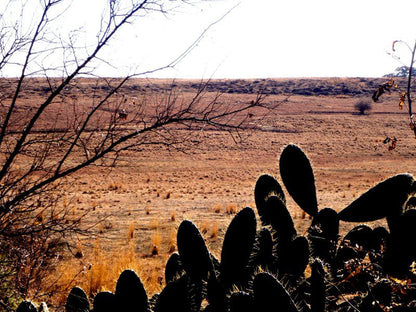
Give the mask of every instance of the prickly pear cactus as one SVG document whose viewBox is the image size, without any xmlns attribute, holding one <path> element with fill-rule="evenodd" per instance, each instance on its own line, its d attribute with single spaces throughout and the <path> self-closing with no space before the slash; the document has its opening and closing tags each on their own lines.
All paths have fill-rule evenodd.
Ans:
<svg viewBox="0 0 416 312">
<path fill-rule="evenodd" d="M 256 220 L 254 212 L 252 209 L 247 207 L 240 211 L 232 220 L 225 234 L 221 255 L 220 274 L 220 278 L 226 289 L 230 289 L 232 285 L 243 286 L 247 283 L 250 277 L 249 274 L 251 273 L 248 267 L 250 257 L 255 239 L 256 231 Z"/>
<path fill-rule="evenodd" d="M 89 302 L 88 297 L 82 288 L 78 287 L 73 287 L 68 296 L 65 307 L 65 311 L 68 312 L 87 312 L 90 310 L 90 306 Z"/>
<path fill-rule="evenodd" d="M 182 311 L 187 312 L 191 311 L 190 300 L 188 293 L 188 280 L 187 276 L 182 276 L 182 277 L 167 284 L 158 297 L 154 308 L 154 312 L 159 312 Z"/>
<path fill-rule="evenodd" d="M 275 259 L 273 252 L 273 240 L 271 232 L 266 228 L 262 228 L 257 234 L 256 239 L 251 256 L 250 263 L 250 267 L 255 268 L 260 268 L 263 270 L 273 270 Z"/>
<path fill-rule="evenodd" d="M 315 216 L 318 212 L 318 208 L 314 175 L 312 167 L 308 158 L 300 148 L 297 145 L 291 144 L 284 148 L 280 156 L 279 167 L 282 180 L 287 190 L 296 203 L 307 213 L 312 216 Z"/>
<path fill-rule="evenodd" d="M 311 226 L 308 229 L 308 238 L 310 242 L 311 249 L 311 253 L 314 258 L 319 258 L 327 263 L 332 263 L 335 257 L 338 239 L 339 229 L 339 220 L 338 215 L 335 210 L 329 208 L 325 208 L 320 210 L 317 215 L 313 218 Z"/>
<path fill-rule="evenodd" d="M 326 304 L 326 294 L 325 273 L 324 268 L 322 262 L 318 259 L 313 262 L 311 266 L 311 312 L 324 312 Z"/>
<path fill-rule="evenodd" d="M 115 295 L 112 293 L 108 291 L 102 291 L 104 292 L 99 292 L 94 298 L 93 304 L 93 308 L 92 312 L 110 312 L 115 311 L 117 310 L 116 299 Z"/>
<path fill-rule="evenodd" d="M 185 220 L 179 226 L 177 234 L 177 244 L 181 262 L 183 268 L 189 276 L 189 277 L 195 281 L 205 279 L 208 277 L 208 272 L 212 270 L 213 266 L 211 261 L 210 254 L 205 244 L 203 237 L 198 229 L 191 221 Z"/>
<path fill-rule="evenodd" d="M 295 312 L 299 312 L 292 298 L 281 283 L 273 276 L 267 273 L 258 273 L 254 279 L 253 285 L 254 299 L 254 306 L 256 307 L 256 311 L 280 311 Z"/>
<path fill-rule="evenodd" d="M 363 194 L 339 213 L 340 220 L 352 222 L 363 222 L 374 221 L 385 217 L 402 215 L 405 209 L 405 205 L 411 195 L 413 195 L 416 191 L 414 178 L 409 174 L 399 174 L 389 178 L 378 184 Z"/>
<path fill-rule="evenodd" d="M 147 312 L 148 308 L 148 298 L 144 287 L 140 279 L 136 273 L 132 270 L 126 270 L 121 273 L 116 285 L 115 295 L 115 299 L 117 307 L 120 311 L 131 312 Z"/>
<path fill-rule="evenodd" d="M 179 254 L 175 252 L 170 256 L 166 264 L 165 269 L 165 279 L 166 283 L 168 283 L 177 279 L 184 274 L 184 271 L 180 262 L 180 258 Z"/>
<path fill-rule="evenodd" d="M 258 179 L 256 183 L 254 193 L 257 210 L 263 225 L 270 225 L 270 219 L 269 215 L 268 210 L 265 206 L 268 199 L 272 196 L 277 196 L 281 201 L 284 206 L 286 203 L 286 201 L 284 193 L 281 186 L 277 180 L 273 176 L 266 174 L 262 174 Z"/>
<path fill-rule="evenodd" d="M 17 312 L 37 312 L 37 310 L 33 303 L 31 301 L 27 300 L 25 300 L 20 303 L 16 311 Z"/>
<path fill-rule="evenodd" d="M 270 224 L 274 232 L 276 237 L 275 237 L 279 244 L 285 244 L 289 243 L 296 237 L 297 233 L 294 225 L 293 220 L 286 206 L 280 199 L 278 196 L 270 196 L 266 202 L 265 207 L 265 212 L 266 210 L 270 220 Z"/>
<path fill-rule="evenodd" d="M 251 312 L 256 310 L 256 308 L 254 305 L 253 298 L 247 293 L 242 291 L 238 291 L 240 292 L 233 293 L 230 298 L 230 307 L 229 311 L 232 312 Z"/>
<path fill-rule="evenodd" d="M 307 239 L 303 236 L 297 236 L 290 244 L 286 245 L 279 250 L 279 258 L 278 263 L 279 271 L 279 275 L 283 274 L 287 274 L 293 277 L 302 277 L 307 266 L 309 259 L 309 244 Z"/>
<path fill-rule="evenodd" d="M 285 147 L 279 160 L 280 172 L 284 186 L 297 204 L 313 218 L 306 237 L 298 235 L 281 186 L 273 176 L 264 174 L 257 180 L 254 192 L 256 204 L 262 227 L 258 231 L 255 213 L 251 208 L 244 208 L 233 218 L 226 232 L 219 261 L 209 251 L 201 234 L 195 224 L 187 220 L 180 224 L 177 234 L 178 253 L 172 254 L 166 264 L 165 274 L 166 286 L 149 301 L 141 280 L 133 270 L 126 270 L 121 273 L 114 292 L 99 292 L 94 298 L 92 312 L 169 312 L 173 311 L 198 312 L 308 311 L 313 312 L 336 311 L 416 311 L 416 275 L 411 268 L 411 264 L 416 261 L 416 197 L 412 197 L 416 190 L 416 182 L 410 174 L 396 175 L 376 185 L 339 212 L 330 208 L 318 209 L 314 175 L 309 159 L 298 146 L 292 144 Z M 69 294 L 65 307 L 66 312 L 87 312 L 91 309 L 87 296 L 81 288 L 75 286 Z M 389 227 L 360 224 L 353 228 L 341 239 L 339 235 L 340 221 L 363 222 L 378 220 L 385 217 Z M 47 305 L 38 309 L 29 301 L 22 301 L 16 312 L 47 312 Z"/>
</svg>

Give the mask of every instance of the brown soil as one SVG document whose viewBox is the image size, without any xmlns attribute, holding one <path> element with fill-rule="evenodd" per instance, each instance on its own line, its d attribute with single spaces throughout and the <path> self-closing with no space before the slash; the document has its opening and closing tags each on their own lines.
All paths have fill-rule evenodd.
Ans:
<svg viewBox="0 0 416 312">
<path fill-rule="evenodd" d="M 157 146 L 143 147 L 140 151 L 124 153 L 115 168 L 109 169 L 90 167 L 74 175 L 66 195 L 67 200 L 78 209 L 93 209 L 85 222 L 89 223 L 107 217 L 95 230 L 105 251 L 113 254 L 128 243 L 127 234 L 133 223 L 136 257 L 151 258 L 163 265 L 169 252 L 166 242 L 170 233 L 185 219 L 193 220 L 204 234 L 210 249 L 218 256 L 225 230 L 233 215 L 226 212 L 226 208 L 239 210 L 246 206 L 254 207 L 254 186 L 258 177 L 264 173 L 272 174 L 280 181 L 278 163 L 279 155 L 284 146 L 289 143 L 298 144 L 310 158 L 315 175 L 319 208 L 331 207 L 339 211 L 372 186 L 392 175 L 403 172 L 416 173 L 415 151 L 416 141 L 408 125 L 409 121 L 406 112 L 398 109 L 398 96 L 388 95 L 379 103 L 372 103 L 373 108 L 369 115 L 357 115 L 353 105 L 362 98 L 371 99 L 372 91 L 384 80 L 356 79 L 287 79 L 265 80 L 223 80 L 210 82 L 210 92 L 222 92 L 223 101 L 236 101 L 254 98 L 256 92 L 261 91 L 269 95 L 265 101 L 283 101 L 272 114 L 260 120 L 256 120 L 259 129 L 240 132 L 241 140 L 235 141 L 227 131 L 195 131 L 192 135 L 192 142 L 180 149 Z M 137 80 L 129 83 L 123 92 L 132 97 L 139 96 L 143 92 L 164 92 L 173 83 L 161 80 Z M 311 220 L 303 217 L 300 209 L 287 195 L 289 208 L 300 235 L 304 233 Z M 156 232 L 162 233 L 163 241 L 159 256 L 151 257 L 152 237 Z M 192 94 L 199 82 L 195 81 L 174 81 L 175 85 L 181 87 L 182 92 Z M 94 240 L 83 240 L 83 263 L 92 262 L 91 256 Z M 383 141 L 388 136 L 398 138 L 397 147 L 391 151 Z M 40 81 L 31 92 L 31 96 L 41 95 L 44 87 Z M 355 225 L 342 224 L 343 231 Z M 218 233 L 212 233 L 215 223 L 218 227 Z"/>
</svg>

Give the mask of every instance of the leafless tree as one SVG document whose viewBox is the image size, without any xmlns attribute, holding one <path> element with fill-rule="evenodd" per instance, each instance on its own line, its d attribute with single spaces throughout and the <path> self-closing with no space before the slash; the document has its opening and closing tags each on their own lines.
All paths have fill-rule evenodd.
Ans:
<svg viewBox="0 0 416 312">
<path fill-rule="evenodd" d="M 146 14 L 168 13 L 172 1 L 154 0 L 111 0 L 102 15 L 95 42 L 78 42 L 74 31 L 66 38 L 55 33 L 53 27 L 64 20 L 64 15 L 72 0 L 10 1 L 0 5 L 0 132 L 0 278 L 0 304 L 6 309 L 14 304 L 11 298 L 35 296 L 43 277 L 59 259 L 61 250 L 73 236 L 89 230 L 81 225 L 82 215 L 73 215 L 59 196 L 66 179 L 76 172 L 90 165 L 113 166 L 120 153 L 148 144 L 170 144 L 187 139 L 182 130 L 210 128 L 221 129 L 233 132 L 249 126 L 252 110 L 264 109 L 268 111 L 278 104 L 267 105 L 261 93 L 246 102 L 230 103 L 221 101 L 221 94 L 207 96 L 206 82 L 202 82 L 192 97 L 186 97 L 169 85 L 164 90 L 165 95 L 162 102 L 142 89 L 140 99 L 131 99 L 128 95 L 134 83 L 133 79 L 147 73 L 134 72 L 122 78 L 112 79 L 97 76 L 95 70 L 96 64 L 108 62 L 101 58 L 102 50 L 112 44 L 113 37 L 131 23 L 136 23 Z M 176 58 L 156 70 L 175 66 L 203 36 Z M 62 55 L 61 64 L 51 61 L 56 54 Z M 5 77 L 12 69 L 18 78 Z M 31 20 L 26 20 L 30 12 Z"/>
<path fill-rule="evenodd" d="M 389 54 L 403 65 L 398 68 L 401 77 L 405 77 L 405 86 L 401 86 L 391 77 L 389 81 L 379 86 L 374 92 L 372 98 L 374 102 L 378 101 L 381 95 L 387 92 L 390 93 L 393 89 L 399 93 L 399 101 L 398 106 L 401 111 L 406 106 L 409 117 L 409 126 L 415 135 L 416 138 L 416 128 L 415 119 L 412 106 L 413 98 L 411 92 L 415 77 L 414 69 L 416 48 L 416 40 L 413 45 L 409 45 L 407 42 L 400 40 L 395 40 L 392 44 L 392 52 Z M 403 62 L 403 57 L 400 57 L 397 50 L 397 46 L 404 46 L 409 55 Z M 403 53 L 403 50 L 399 51 Z"/>
</svg>

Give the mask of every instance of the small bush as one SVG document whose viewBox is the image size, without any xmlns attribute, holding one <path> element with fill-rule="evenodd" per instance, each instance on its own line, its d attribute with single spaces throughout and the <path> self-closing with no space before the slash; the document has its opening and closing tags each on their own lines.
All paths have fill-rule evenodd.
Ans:
<svg viewBox="0 0 416 312">
<path fill-rule="evenodd" d="M 369 112 L 372 108 L 371 102 L 367 100 L 359 100 L 354 106 L 355 109 L 358 113 L 360 115 L 368 114 Z"/>
</svg>

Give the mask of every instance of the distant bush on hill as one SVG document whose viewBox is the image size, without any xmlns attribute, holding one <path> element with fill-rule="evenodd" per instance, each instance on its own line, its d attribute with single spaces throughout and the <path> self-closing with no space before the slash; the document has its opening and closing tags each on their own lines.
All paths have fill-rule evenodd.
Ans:
<svg viewBox="0 0 416 312">
<path fill-rule="evenodd" d="M 355 110 L 357 111 L 359 115 L 363 115 L 369 112 L 372 108 L 371 102 L 368 100 L 362 99 L 358 101 L 357 101 L 355 105 L 354 106 Z"/>
<path fill-rule="evenodd" d="M 402 77 L 406 78 L 408 75 L 409 71 L 409 67 L 404 65 L 403 66 L 397 67 L 393 73 L 390 73 L 383 76 L 384 77 Z M 412 72 L 412 77 L 416 77 L 416 72 Z"/>
</svg>

